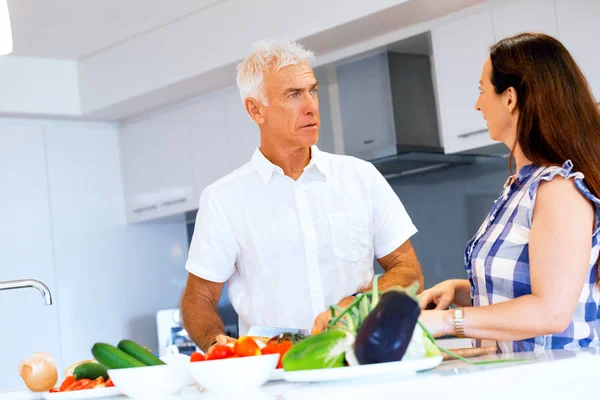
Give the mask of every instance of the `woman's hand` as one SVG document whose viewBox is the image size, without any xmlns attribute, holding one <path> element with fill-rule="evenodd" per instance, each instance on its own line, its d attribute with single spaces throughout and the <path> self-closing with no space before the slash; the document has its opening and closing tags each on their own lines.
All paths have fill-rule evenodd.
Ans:
<svg viewBox="0 0 600 400">
<path fill-rule="evenodd" d="M 422 307 L 424 310 L 428 305 L 432 303 L 436 305 L 435 310 L 446 310 L 453 304 L 456 292 L 456 280 L 446 280 L 436 285 L 429 289 L 425 290 L 418 296 Z"/>
<path fill-rule="evenodd" d="M 419 320 L 432 335 L 437 338 L 438 337 L 446 335 L 455 335 L 453 314 L 452 310 L 423 310 L 420 315 Z"/>
</svg>

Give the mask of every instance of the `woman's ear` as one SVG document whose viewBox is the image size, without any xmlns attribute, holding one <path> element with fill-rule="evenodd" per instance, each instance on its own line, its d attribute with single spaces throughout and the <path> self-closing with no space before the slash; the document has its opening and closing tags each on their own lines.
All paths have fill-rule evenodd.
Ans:
<svg viewBox="0 0 600 400">
<path fill-rule="evenodd" d="M 261 125 L 265 122 L 264 113 L 264 108 L 261 102 L 253 98 L 246 98 L 244 101 L 244 105 L 251 119 L 258 124 Z"/>
<path fill-rule="evenodd" d="M 516 91 L 513 87 L 510 87 L 506 90 L 505 95 L 506 93 L 505 101 L 509 112 L 512 113 L 516 110 L 517 110 L 518 100 L 517 92 Z"/>
</svg>

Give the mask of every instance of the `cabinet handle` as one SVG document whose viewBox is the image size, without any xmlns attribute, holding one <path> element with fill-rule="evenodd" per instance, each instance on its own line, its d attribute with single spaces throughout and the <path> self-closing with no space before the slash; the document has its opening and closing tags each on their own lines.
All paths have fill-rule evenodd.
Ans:
<svg viewBox="0 0 600 400">
<path fill-rule="evenodd" d="M 181 197 L 183 198 L 179 198 L 163 202 L 162 204 L 161 202 L 161 206 L 169 206 L 173 205 L 187 202 L 187 198 L 185 197 Z"/>
<path fill-rule="evenodd" d="M 143 212 L 152 210 L 157 209 L 157 206 L 155 205 L 151 205 L 149 206 L 137 208 L 132 211 L 135 213 L 141 213 Z"/>
<path fill-rule="evenodd" d="M 481 129 L 483 130 L 479 130 L 465 133 L 461 134 L 458 135 L 459 138 L 464 138 L 488 132 L 488 129 Z"/>
</svg>

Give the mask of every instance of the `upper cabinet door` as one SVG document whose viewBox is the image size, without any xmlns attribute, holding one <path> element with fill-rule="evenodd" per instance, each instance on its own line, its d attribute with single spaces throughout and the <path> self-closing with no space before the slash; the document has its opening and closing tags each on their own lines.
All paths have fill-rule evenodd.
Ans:
<svg viewBox="0 0 600 400">
<path fill-rule="evenodd" d="M 489 47 L 494 43 L 494 37 L 491 13 L 488 12 L 474 15 L 436 27 L 432 30 L 433 66 L 437 91 L 438 108 L 444 149 L 447 154 L 476 148 L 494 143 L 489 137 L 486 124 L 480 112 L 475 109 L 475 104 L 479 96 L 478 85 L 483 65 L 489 54 Z"/>
<path fill-rule="evenodd" d="M 192 129 L 191 127 L 193 169 L 196 204 L 197 208 L 200 195 L 205 187 L 227 174 L 230 170 L 228 159 L 228 130 L 226 126 L 226 99 L 222 92 L 208 95 L 192 106 Z"/>
<path fill-rule="evenodd" d="M 147 120 L 120 127 L 121 164 L 127 217 L 130 222 L 144 220 L 146 215 L 155 215 L 159 205 L 159 193 L 160 189 L 157 180 L 155 168 L 155 145 L 154 132 L 151 121 Z"/>
<path fill-rule="evenodd" d="M 156 160 L 156 175 L 160 188 L 160 216 L 176 214 L 194 209 L 197 205 L 194 192 L 192 154 L 190 130 L 190 117 L 191 111 L 189 107 L 182 107 L 164 114 L 156 118 L 154 126 L 156 136 L 155 147 L 157 151 Z"/>
<path fill-rule="evenodd" d="M 585 75 L 590 85 L 597 102 L 600 102 L 600 46 L 599 42 L 600 34 L 600 1 L 580 0 L 556 0 L 556 11 L 558 23 L 559 38 L 572 55 Z"/>
<path fill-rule="evenodd" d="M 555 6 L 553 0 L 521 0 L 497 8 L 493 10 L 493 18 L 495 39 L 496 41 L 525 32 L 540 32 L 558 38 L 557 20 Z"/>
<path fill-rule="evenodd" d="M 128 220 L 134 222 L 172 215 L 194 209 L 197 205 L 194 190 L 190 142 L 190 108 L 183 108 L 123 126 L 120 131 L 121 158 L 123 173 L 123 180 Z"/>
<path fill-rule="evenodd" d="M 230 170 L 236 169 L 250 161 L 253 153 L 260 144 L 260 132 L 258 126 L 249 116 L 241 100 L 237 87 L 233 87 L 225 92 L 226 114 L 226 125 L 228 133 L 228 144 L 227 151 Z"/>
</svg>

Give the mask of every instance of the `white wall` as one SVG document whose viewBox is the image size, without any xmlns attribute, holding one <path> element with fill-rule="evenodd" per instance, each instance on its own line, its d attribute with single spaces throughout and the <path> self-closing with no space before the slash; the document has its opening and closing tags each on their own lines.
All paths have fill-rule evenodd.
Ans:
<svg viewBox="0 0 600 400">
<path fill-rule="evenodd" d="M 157 346 L 155 315 L 159 309 L 176 307 L 186 279 L 184 264 L 187 253 L 187 241 L 184 221 L 167 221 L 133 225 L 126 224 L 125 219 L 118 146 L 118 130 L 114 125 L 76 122 L 51 122 L 21 121 L 8 123 L 0 119 L 0 180 L 3 195 L 0 199 L 0 250 L 4 260 L 0 265 L 0 280 L 24 277 L 40 278 L 50 285 L 56 305 L 45 308 L 38 293 L 30 290 L 0 292 L 0 389 L 23 385 L 16 373 L 16 366 L 21 359 L 36 351 L 48 351 L 59 361 L 59 374 L 70 364 L 91 357 L 90 349 L 95 341 L 115 343 L 124 338 L 131 338 L 156 350 Z"/>
<path fill-rule="evenodd" d="M 52 232 L 50 221 L 43 131 L 40 125 L 0 119 L 0 281 L 35 278 L 44 282 L 53 290 L 55 289 L 55 273 L 53 263 Z M 17 366 L 22 358 L 36 351 L 48 351 L 60 361 L 61 355 L 59 341 L 58 308 L 54 306 L 44 307 L 40 294 L 34 288 L 0 291 L 0 389 L 13 386 L 18 382 Z"/>
<path fill-rule="evenodd" d="M 187 234 L 183 222 L 158 222 L 133 226 L 125 222 L 121 178 L 117 128 L 100 125 L 73 124 L 47 126 L 46 133 L 50 197 L 57 277 L 57 301 L 60 305 L 61 339 L 63 346 L 63 357 L 66 364 L 90 357 L 90 349 L 95 341 L 106 341 L 114 344 L 124 338 L 131 338 L 156 350 L 157 344 L 155 312 L 163 308 L 171 308 L 177 305 L 186 274 L 183 267 L 187 253 Z"/>
<path fill-rule="evenodd" d="M 80 116 L 79 88 L 77 70 L 77 62 L 69 60 L 59 60 L 24 57 L 5 56 L 0 58 L 0 112 L 8 114 L 30 114 L 68 116 Z"/>
</svg>

